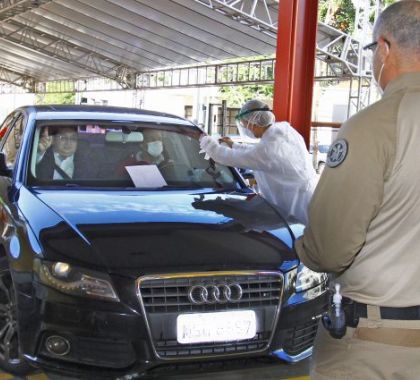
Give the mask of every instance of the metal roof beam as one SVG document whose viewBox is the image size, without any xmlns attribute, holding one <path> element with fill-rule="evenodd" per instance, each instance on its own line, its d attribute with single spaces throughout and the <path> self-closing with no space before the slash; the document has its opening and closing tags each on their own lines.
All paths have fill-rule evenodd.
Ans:
<svg viewBox="0 0 420 380">
<path fill-rule="evenodd" d="M 0 65 L 0 82 L 5 82 L 15 86 L 21 87 L 30 92 L 35 92 L 35 87 L 36 79 L 30 76 L 25 75 L 8 69 Z"/>
<path fill-rule="evenodd" d="M 0 2 L 0 21 L 8 19 L 25 12 L 35 8 L 39 7 L 44 4 L 51 2 L 53 0 L 4 0 Z"/>
<path fill-rule="evenodd" d="M 137 89 L 146 89 L 187 87 L 210 86 L 230 85 L 266 83 L 272 83 L 274 79 L 274 72 L 275 58 L 269 59 L 234 62 L 223 64 L 204 65 L 148 71 L 148 72 L 139 73 L 137 77 Z"/>
<path fill-rule="evenodd" d="M 270 5 L 279 1 L 259 0 L 194 0 L 203 5 L 227 16 L 239 22 L 264 33 L 272 37 L 276 38 L 277 34 L 277 9 L 272 8 Z"/>
<path fill-rule="evenodd" d="M 329 25 L 319 22 L 318 25 L 318 39 L 317 44 L 316 57 L 331 66 L 331 69 L 339 75 L 370 76 L 371 72 L 370 63 L 362 49 L 362 45 L 361 41 Z M 274 38 L 277 38 L 278 1 L 274 0 L 193 0 L 196 2 L 213 10 L 262 32 Z"/>
<path fill-rule="evenodd" d="M 23 24 L 13 20 L 0 22 L 0 38 L 46 55 L 47 56 L 73 65 L 101 76 L 117 81 L 124 88 L 133 88 L 135 81 L 134 79 L 136 70 L 128 67 L 114 60 L 96 53 L 44 32 L 40 32 L 28 25 Z"/>
<path fill-rule="evenodd" d="M 334 66 L 334 70 L 339 71 L 344 75 L 365 76 L 369 76 L 371 68 L 366 56 L 362 49 L 362 42 L 351 36 L 324 23 L 320 22 L 318 24 L 317 51 L 317 58 L 325 62 L 330 65 Z"/>
<path fill-rule="evenodd" d="M 143 72 L 138 74 L 135 89 L 140 90 L 150 89 L 202 87 L 215 86 L 263 84 L 272 84 L 274 81 L 274 76 L 275 58 L 270 59 L 242 61 L 221 64 L 181 67 Z M 36 93 L 57 93 L 80 92 L 105 91 L 118 91 L 122 88 L 114 81 L 101 77 L 95 78 L 86 78 L 75 80 L 60 80 L 45 82 L 38 82 L 36 85 Z M 333 80 L 339 81 L 352 79 L 350 75 L 346 76 L 334 73 L 326 72 L 314 77 L 316 81 Z"/>
</svg>

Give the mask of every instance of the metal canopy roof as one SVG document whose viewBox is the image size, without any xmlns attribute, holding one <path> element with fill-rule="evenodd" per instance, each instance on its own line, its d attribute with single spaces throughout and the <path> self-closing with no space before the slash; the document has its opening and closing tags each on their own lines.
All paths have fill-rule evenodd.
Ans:
<svg viewBox="0 0 420 380">
<path fill-rule="evenodd" d="M 1 78 L 18 84 L 20 80 L 31 78 L 35 81 L 46 81 L 64 79 L 76 79 L 97 76 L 107 77 L 122 82 L 130 80 L 130 74 L 161 68 L 202 63 L 231 58 L 274 54 L 276 41 L 270 33 L 271 25 L 263 30 L 253 27 L 252 18 L 239 19 L 233 14 L 227 17 L 226 6 L 215 7 L 215 3 L 222 3 L 227 1 L 196 0 L 0 0 L 0 70 Z M 230 3 L 241 3 L 251 12 L 263 12 L 276 22 L 279 1 L 231 0 Z M 263 3 L 264 10 L 251 8 Z"/>
</svg>

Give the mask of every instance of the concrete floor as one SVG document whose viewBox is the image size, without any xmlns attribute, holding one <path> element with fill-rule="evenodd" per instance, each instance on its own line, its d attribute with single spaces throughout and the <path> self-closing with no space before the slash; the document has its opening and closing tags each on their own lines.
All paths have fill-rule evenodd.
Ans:
<svg viewBox="0 0 420 380">
<path fill-rule="evenodd" d="M 280 363 L 282 364 L 268 364 L 252 369 L 246 369 L 240 370 L 209 373 L 201 376 L 193 375 L 169 376 L 158 378 L 164 380 L 216 380 L 255 380 L 259 379 L 266 380 L 284 380 L 288 379 L 301 380 L 309 380 L 309 360 L 302 361 L 304 362 L 291 365 Z"/>
<path fill-rule="evenodd" d="M 250 369 L 235 370 L 219 372 L 212 372 L 200 375 L 184 375 L 162 374 L 157 377 L 142 377 L 139 379 L 179 380 L 253 380 L 309 380 L 309 358 L 299 363 L 290 365 L 281 363 L 277 364 L 266 364 Z M 69 377 L 56 375 L 48 375 L 44 373 L 38 373 L 25 377 L 18 377 L 5 373 L 0 373 L 0 380 L 75 380 L 80 378 Z"/>
</svg>

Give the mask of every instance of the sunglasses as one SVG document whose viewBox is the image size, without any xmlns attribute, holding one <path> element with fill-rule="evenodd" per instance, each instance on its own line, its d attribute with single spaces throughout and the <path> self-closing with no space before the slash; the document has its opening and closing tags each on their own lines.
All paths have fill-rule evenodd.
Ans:
<svg viewBox="0 0 420 380">
<path fill-rule="evenodd" d="M 377 45 L 379 44 L 377 43 L 379 42 L 375 41 L 373 42 L 372 42 L 364 46 L 363 49 L 364 50 L 374 51 L 375 50 Z"/>
<path fill-rule="evenodd" d="M 368 50 L 373 52 L 376 48 L 378 44 L 378 41 L 375 41 L 368 44 L 363 47 L 363 50 Z M 388 45 L 389 49 L 391 47 L 391 43 L 386 39 L 384 39 L 384 42 Z"/>
<path fill-rule="evenodd" d="M 72 136 L 58 135 L 56 136 L 59 142 L 60 141 L 62 143 L 76 143 L 78 140 L 77 136 Z"/>
</svg>

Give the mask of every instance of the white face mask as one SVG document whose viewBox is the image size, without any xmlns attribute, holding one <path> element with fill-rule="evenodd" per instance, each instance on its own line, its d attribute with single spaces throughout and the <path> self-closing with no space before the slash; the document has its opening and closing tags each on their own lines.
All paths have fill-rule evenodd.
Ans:
<svg viewBox="0 0 420 380">
<path fill-rule="evenodd" d="M 147 151 L 151 156 L 156 157 L 157 157 L 162 154 L 163 150 L 163 145 L 161 141 L 155 141 L 147 143 Z"/>
<path fill-rule="evenodd" d="M 381 80 L 383 72 L 385 66 L 385 62 L 389 55 L 390 50 L 390 46 L 388 42 L 385 41 L 384 49 L 386 49 L 386 55 L 383 59 L 383 62 L 379 71 L 378 77 L 377 79 L 373 78 L 375 79 L 375 83 L 377 87 L 380 94 L 382 95 L 384 90 L 381 86 Z"/>
</svg>

